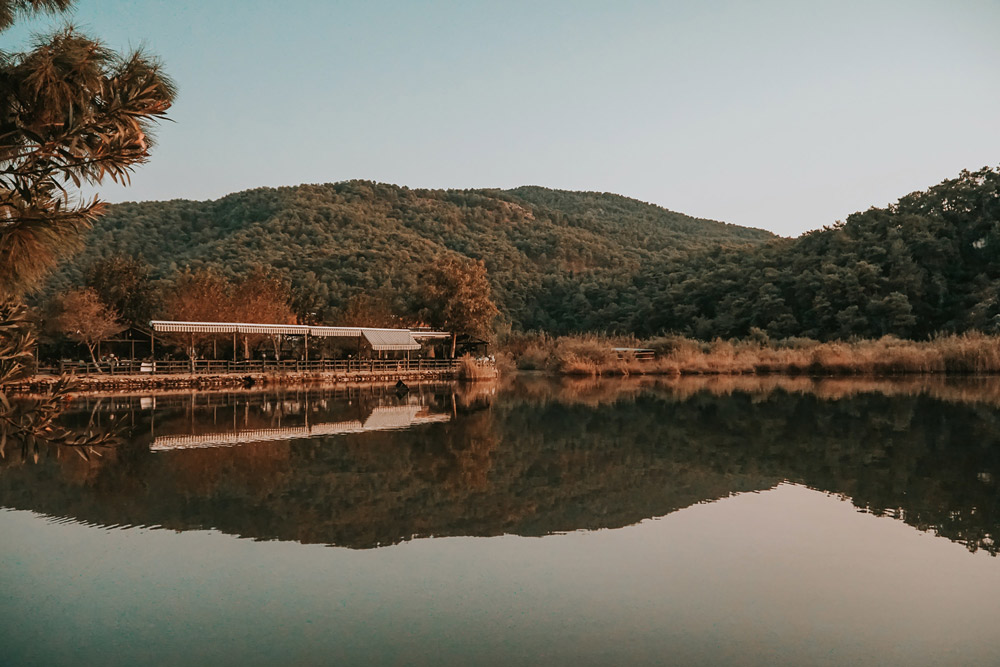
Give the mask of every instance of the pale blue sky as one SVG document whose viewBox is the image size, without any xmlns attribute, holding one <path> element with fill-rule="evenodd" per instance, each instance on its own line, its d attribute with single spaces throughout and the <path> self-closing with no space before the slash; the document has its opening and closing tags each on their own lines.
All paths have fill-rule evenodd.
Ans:
<svg viewBox="0 0 1000 667">
<path fill-rule="evenodd" d="M 686 213 L 795 235 L 956 175 L 961 169 L 1000 165 L 1000 0 L 921 0 L 709 2 L 353 2 L 309 1 L 267 2 L 78 0 L 73 22 L 119 49 L 142 43 L 163 59 L 181 90 L 151 163 L 136 173 L 131 189 L 103 188 L 109 201 L 217 197 L 246 188 L 362 178 L 417 187 L 442 188 L 544 186 L 620 193 Z M 0 35 L 0 48 L 10 50 L 24 43 L 26 25 Z M 35 31 L 56 23 L 45 19 L 29 25 Z"/>
</svg>

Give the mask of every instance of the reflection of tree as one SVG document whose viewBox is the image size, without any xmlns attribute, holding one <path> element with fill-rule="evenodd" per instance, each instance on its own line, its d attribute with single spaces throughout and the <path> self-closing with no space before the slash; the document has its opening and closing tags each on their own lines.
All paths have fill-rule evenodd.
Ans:
<svg viewBox="0 0 1000 667">
<path fill-rule="evenodd" d="M 532 384 L 532 396 L 519 389 L 458 408 L 451 422 L 424 425 L 408 431 L 389 431 L 208 450 L 151 454 L 142 440 L 86 475 L 65 480 L 50 461 L 6 470 L 0 477 L 0 504 L 101 523 L 154 524 L 180 529 L 213 527 L 240 535 L 369 547 L 426 535 L 540 535 L 558 531 L 622 526 L 741 491 L 769 488 L 786 479 L 845 496 L 864 511 L 894 516 L 914 526 L 995 554 L 993 540 L 1000 530 L 1000 502 L 995 485 L 1000 478 L 1000 414 L 983 403 L 947 403 L 919 391 L 890 396 L 875 393 L 849 394 L 838 400 L 780 389 L 770 393 L 680 391 L 670 387 L 627 388 L 616 400 L 608 387 L 559 386 Z M 194 419 L 210 430 L 210 407 L 176 408 L 156 414 L 157 430 L 180 432 Z M 250 408 L 251 420 L 281 420 L 303 418 L 294 401 L 261 398 Z M 330 399 L 313 417 L 342 416 L 357 406 L 356 396 L 351 403 Z M 451 395 L 433 395 L 436 409 L 451 410 Z M 246 411 L 242 403 L 233 411 L 216 411 L 220 423 Z M 136 433 L 149 432 L 147 412 L 136 419 Z M 366 403 L 398 399 L 368 395 Z"/>
<path fill-rule="evenodd" d="M 487 412 L 471 413 L 457 423 L 456 427 L 447 429 L 434 441 L 428 442 L 429 447 L 421 450 L 418 470 L 425 475 L 427 482 L 445 488 L 453 495 L 460 496 L 485 490 L 491 465 L 491 456 L 499 443 L 491 415 Z"/>
<path fill-rule="evenodd" d="M 287 472 L 289 453 L 289 443 L 285 441 L 261 443 L 248 443 L 234 448 L 200 448 L 179 452 L 164 452 L 165 464 L 173 474 L 177 491 L 207 497 L 219 494 L 220 485 L 235 486 L 240 489 L 240 493 L 252 498 L 264 498 L 274 487 L 282 485 L 281 476 Z"/>
</svg>

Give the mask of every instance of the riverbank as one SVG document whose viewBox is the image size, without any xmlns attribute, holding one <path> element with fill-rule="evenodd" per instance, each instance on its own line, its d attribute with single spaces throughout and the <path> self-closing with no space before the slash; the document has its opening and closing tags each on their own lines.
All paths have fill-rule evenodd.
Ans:
<svg viewBox="0 0 1000 667">
<path fill-rule="evenodd" d="M 642 341 L 619 337 L 581 336 L 550 338 L 545 336 L 523 337 L 509 344 L 506 355 L 509 362 L 522 370 L 544 370 L 563 375 L 597 376 L 662 375 L 737 375 L 772 374 L 828 376 L 884 376 L 914 374 L 979 374 L 1000 373 L 1000 337 L 972 334 L 940 336 L 928 341 L 908 341 L 889 336 L 872 340 L 821 342 L 809 339 L 763 340 L 718 340 L 707 342 L 675 336 Z M 654 358 L 642 359 L 636 349 L 647 350 Z"/>
<path fill-rule="evenodd" d="M 183 374 L 157 375 L 147 374 L 119 375 L 99 374 L 84 376 L 73 376 L 75 392 L 142 391 L 189 389 L 222 389 L 319 384 L 327 385 L 389 383 L 400 381 L 409 383 L 443 381 L 460 379 L 460 367 L 426 370 L 384 370 L 376 371 L 356 370 L 348 372 L 305 372 L 226 374 Z M 46 394 L 61 378 L 55 375 L 37 375 L 6 386 L 5 389 L 13 393 L 36 394 Z"/>
</svg>

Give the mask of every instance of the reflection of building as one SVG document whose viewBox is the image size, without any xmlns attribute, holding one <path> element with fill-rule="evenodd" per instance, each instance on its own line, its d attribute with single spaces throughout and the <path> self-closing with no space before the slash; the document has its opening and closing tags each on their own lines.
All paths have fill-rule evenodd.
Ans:
<svg viewBox="0 0 1000 667">
<path fill-rule="evenodd" d="M 432 413 L 426 406 L 415 404 L 392 406 L 376 406 L 364 420 L 348 420 L 336 422 L 323 422 L 286 427 L 237 429 L 229 432 L 192 435 L 176 434 L 155 437 L 150 449 L 155 452 L 179 449 L 227 446 L 256 442 L 307 438 L 365 432 L 369 431 L 400 430 L 423 424 L 451 421 L 451 413 Z"/>
</svg>

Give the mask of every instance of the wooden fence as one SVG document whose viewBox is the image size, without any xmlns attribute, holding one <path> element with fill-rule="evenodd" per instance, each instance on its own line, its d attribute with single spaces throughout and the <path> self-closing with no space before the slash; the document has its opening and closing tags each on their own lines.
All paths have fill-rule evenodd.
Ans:
<svg viewBox="0 0 1000 667">
<path fill-rule="evenodd" d="M 256 360 L 244 361 L 202 360 L 176 360 L 138 361 L 120 360 L 116 362 L 61 362 L 57 365 L 39 367 L 36 373 L 51 375 L 123 375 L 238 374 L 246 375 L 294 373 L 331 373 L 421 371 L 441 371 L 456 370 L 459 361 L 451 359 L 420 359 L 416 360 L 320 360 L 298 361 Z"/>
</svg>

